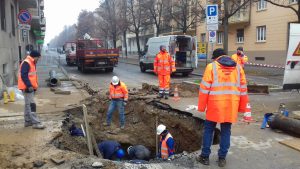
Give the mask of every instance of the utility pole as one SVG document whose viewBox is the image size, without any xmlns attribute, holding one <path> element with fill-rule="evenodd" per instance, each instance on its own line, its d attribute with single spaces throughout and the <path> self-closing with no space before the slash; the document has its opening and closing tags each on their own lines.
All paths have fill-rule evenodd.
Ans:
<svg viewBox="0 0 300 169">
<path fill-rule="evenodd" d="M 224 9 L 225 15 L 223 20 L 224 32 L 224 50 L 226 53 L 227 55 L 228 53 L 228 19 L 229 13 L 228 0 L 224 0 Z"/>
</svg>

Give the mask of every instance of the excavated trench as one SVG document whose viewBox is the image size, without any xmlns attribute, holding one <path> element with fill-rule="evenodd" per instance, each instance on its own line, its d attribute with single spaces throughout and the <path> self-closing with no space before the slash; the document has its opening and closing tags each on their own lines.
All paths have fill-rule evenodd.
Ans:
<svg viewBox="0 0 300 169">
<path fill-rule="evenodd" d="M 151 150 L 153 157 L 155 156 L 156 148 L 156 124 L 164 124 L 171 133 L 175 140 L 175 147 L 176 153 L 180 153 L 184 151 L 189 152 L 197 151 L 201 148 L 203 127 L 204 120 L 192 116 L 192 114 L 175 109 L 166 104 L 160 102 L 153 98 L 140 96 L 136 94 L 131 94 L 130 99 L 125 111 L 126 119 L 125 129 L 119 129 L 119 116 L 118 112 L 114 112 L 113 121 L 112 125 L 106 128 L 103 124 L 106 118 L 106 113 L 109 105 L 109 101 L 106 96 L 94 96 L 81 102 L 87 106 L 89 123 L 98 144 L 99 143 L 104 140 L 116 140 L 121 143 L 124 149 L 131 145 L 141 144 L 147 147 Z M 66 118 L 63 122 L 62 131 L 52 142 L 56 146 L 61 149 L 69 150 L 84 154 L 88 154 L 88 149 L 86 143 L 86 139 L 83 137 L 70 136 L 69 129 L 73 123 L 78 127 L 82 124 L 84 124 L 83 119 L 82 107 L 77 107 L 66 111 Z M 214 144 L 219 143 L 219 130 L 216 128 L 214 139 Z"/>
</svg>

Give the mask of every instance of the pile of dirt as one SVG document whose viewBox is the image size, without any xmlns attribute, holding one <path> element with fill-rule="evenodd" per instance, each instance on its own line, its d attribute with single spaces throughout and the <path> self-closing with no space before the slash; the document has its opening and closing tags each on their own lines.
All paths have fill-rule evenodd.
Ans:
<svg viewBox="0 0 300 169">
<path fill-rule="evenodd" d="M 170 86 L 170 95 L 173 96 L 174 94 L 175 87 L 177 87 L 178 91 L 180 97 L 197 97 L 199 93 L 199 86 L 195 84 L 189 83 L 171 83 Z M 157 95 L 159 90 L 160 89 L 156 86 L 147 84 L 148 83 L 143 83 L 142 86 L 142 90 L 141 88 L 138 92 L 139 93 L 142 95 Z M 137 92 L 134 92 L 135 95 Z"/>
<path fill-rule="evenodd" d="M 143 144 L 151 150 L 153 157 L 155 156 L 156 144 L 156 124 L 164 124 L 171 133 L 174 138 L 176 143 L 175 145 L 176 153 L 180 153 L 184 151 L 191 152 L 199 150 L 202 140 L 203 120 L 194 117 L 189 113 L 174 109 L 169 106 L 154 99 L 135 96 L 137 97 L 131 97 L 125 111 L 126 119 L 125 129 L 121 130 L 119 127 L 119 116 L 118 111 L 114 113 L 112 125 L 108 128 L 102 124 L 105 122 L 107 110 L 110 102 L 105 95 L 91 97 L 81 102 L 86 105 L 88 109 L 88 117 L 91 128 L 98 144 L 99 142 L 106 140 L 116 140 L 122 144 L 123 148 L 126 148 L 131 145 Z M 78 137 L 70 136 L 69 129 L 72 124 L 75 124 L 78 128 L 83 122 L 83 115 L 81 106 L 66 111 L 66 119 L 62 128 L 62 134 L 52 142 L 59 148 L 69 150 L 84 154 L 88 154 L 87 146 L 84 137 Z M 218 136 L 216 135 L 214 140 L 218 140 Z"/>
</svg>

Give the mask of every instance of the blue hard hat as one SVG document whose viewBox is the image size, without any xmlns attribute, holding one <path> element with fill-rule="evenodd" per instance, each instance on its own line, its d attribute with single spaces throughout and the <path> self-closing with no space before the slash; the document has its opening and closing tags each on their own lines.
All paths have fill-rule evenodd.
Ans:
<svg viewBox="0 0 300 169">
<path fill-rule="evenodd" d="M 120 159 L 124 157 L 125 155 L 125 153 L 123 149 L 118 149 L 120 150 L 117 150 L 116 154 L 117 158 L 121 158 Z"/>
</svg>

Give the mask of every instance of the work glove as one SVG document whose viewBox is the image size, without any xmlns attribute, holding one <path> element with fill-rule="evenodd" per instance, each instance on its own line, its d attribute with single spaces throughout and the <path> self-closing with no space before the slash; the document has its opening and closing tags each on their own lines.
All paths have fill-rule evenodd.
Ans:
<svg viewBox="0 0 300 169">
<path fill-rule="evenodd" d="M 34 91 L 33 87 L 30 87 L 25 90 L 27 92 L 25 93 L 30 93 L 34 92 Z"/>
<path fill-rule="evenodd" d="M 125 101 L 123 103 L 125 107 L 127 105 L 127 101 Z"/>
</svg>

